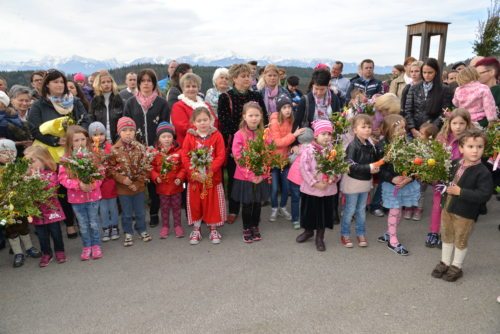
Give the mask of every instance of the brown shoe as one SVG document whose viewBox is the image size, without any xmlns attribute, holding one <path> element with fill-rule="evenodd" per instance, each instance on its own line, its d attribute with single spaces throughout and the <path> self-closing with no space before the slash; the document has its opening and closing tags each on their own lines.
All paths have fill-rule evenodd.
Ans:
<svg viewBox="0 0 500 334">
<path fill-rule="evenodd" d="M 445 280 L 449 282 L 454 282 L 463 276 L 463 271 L 459 268 L 455 266 L 451 265 L 446 272 L 442 277 Z"/>
<path fill-rule="evenodd" d="M 313 230 L 306 230 L 296 238 L 296 242 L 301 243 L 305 242 L 306 241 L 315 235 Z"/>
<path fill-rule="evenodd" d="M 447 271 L 449 267 L 449 266 L 442 262 L 440 262 L 434 269 L 431 274 L 432 277 L 437 278 L 442 278 L 443 276 Z"/>
<path fill-rule="evenodd" d="M 367 240 L 365 236 L 358 236 L 357 239 L 359 248 L 360 247 L 367 247 L 368 245 L 368 244 Z"/>
<path fill-rule="evenodd" d="M 316 250 L 322 252 L 326 250 L 326 248 L 324 242 L 324 235 L 325 229 L 318 229 L 316 232 L 316 241 L 315 239 L 316 245 Z"/>
<path fill-rule="evenodd" d="M 227 217 L 226 221 L 228 224 L 232 224 L 236 221 L 237 217 L 237 215 L 235 214 L 229 214 Z"/>
<path fill-rule="evenodd" d="M 352 248 L 353 246 L 353 244 L 349 236 L 341 236 L 341 238 L 340 239 L 342 244 L 347 248 Z"/>
</svg>

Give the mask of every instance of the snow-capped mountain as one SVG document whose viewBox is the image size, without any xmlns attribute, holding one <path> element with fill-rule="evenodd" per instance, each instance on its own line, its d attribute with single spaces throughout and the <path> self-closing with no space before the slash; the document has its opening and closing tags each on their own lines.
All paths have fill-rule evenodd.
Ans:
<svg viewBox="0 0 500 334">
<path fill-rule="evenodd" d="M 88 74 L 103 69 L 111 69 L 124 66 L 150 63 L 155 64 L 165 64 L 172 58 L 166 57 L 143 57 L 127 62 L 119 61 L 114 58 L 102 60 L 100 60 L 73 55 L 74 56 L 63 58 L 47 56 L 37 60 L 33 60 L 18 62 L 0 62 L 0 71 L 13 71 L 32 70 L 56 68 L 65 72 L 70 73 L 82 72 Z M 256 59 L 261 67 L 271 63 L 281 66 L 312 68 L 319 63 L 325 63 L 331 65 L 334 60 L 325 58 L 307 59 L 286 58 L 272 57 L 263 57 L 260 59 L 247 58 L 240 56 L 233 52 L 216 55 L 190 55 L 175 58 L 177 61 L 202 66 L 229 66 L 236 63 L 241 63 Z M 344 73 L 357 73 L 357 64 L 353 62 L 344 62 Z M 382 74 L 390 73 L 392 68 L 391 66 L 375 66 L 375 73 Z"/>
</svg>

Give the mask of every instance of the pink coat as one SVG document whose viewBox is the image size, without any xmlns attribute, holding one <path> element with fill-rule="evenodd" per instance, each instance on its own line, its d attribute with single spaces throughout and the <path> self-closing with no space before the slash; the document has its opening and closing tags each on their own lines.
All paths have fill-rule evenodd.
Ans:
<svg viewBox="0 0 500 334">
<path fill-rule="evenodd" d="M 323 175 L 317 172 L 316 167 L 317 166 L 315 156 L 315 152 L 318 145 L 313 142 L 313 143 L 306 145 L 301 153 L 300 166 L 300 170 L 303 181 L 300 187 L 300 192 L 313 196 L 320 197 L 331 196 L 337 194 L 337 183 L 338 179 L 327 187 L 325 190 L 321 190 L 314 187 L 317 182 L 321 181 Z"/>
<path fill-rule="evenodd" d="M 244 148 L 247 141 L 255 138 L 255 132 L 245 128 L 237 131 L 234 136 L 233 141 L 232 148 L 232 152 L 234 159 L 236 162 L 236 167 L 235 171 L 234 178 L 239 180 L 252 182 L 255 178 L 255 174 L 251 171 L 249 169 L 245 168 L 238 164 L 238 159 L 240 159 Z M 263 178 L 267 178 L 269 176 L 264 174 Z"/>
<path fill-rule="evenodd" d="M 473 81 L 457 88 L 452 103 L 459 108 L 464 108 L 469 111 L 472 121 L 478 121 L 486 117 L 490 121 L 496 119 L 496 107 L 494 98 L 489 87 L 476 81 Z"/>
<path fill-rule="evenodd" d="M 81 181 L 69 177 L 63 165 L 59 166 L 59 176 L 58 178 L 61 185 L 68 189 L 68 202 L 72 204 L 80 204 L 97 201 L 101 199 L 101 192 L 100 188 L 103 180 L 98 180 L 93 183 L 90 192 L 85 192 L 81 190 L 79 185 Z"/>
<path fill-rule="evenodd" d="M 297 185 L 301 185 L 303 181 L 302 176 L 300 170 L 300 165 L 301 155 L 304 145 L 300 145 L 299 148 L 299 153 L 294 161 L 290 167 L 288 174 L 288 180 L 296 184 Z"/>
<path fill-rule="evenodd" d="M 41 204 L 39 208 L 41 212 L 41 217 L 33 217 L 33 224 L 38 225 L 50 224 L 61 221 L 66 219 L 65 215 L 57 196 L 57 192 L 58 180 L 57 173 L 49 170 L 45 170 L 40 172 L 44 180 L 48 181 L 48 185 L 46 189 L 52 189 L 54 192 L 54 196 L 50 198 L 50 202 L 46 204 Z"/>
<path fill-rule="evenodd" d="M 288 156 L 290 145 L 295 141 L 296 137 L 292 133 L 292 123 L 290 119 L 284 120 L 284 122 L 280 124 L 279 121 L 279 112 L 275 112 L 270 115 L 269 125 L 269 129 L 271 137 L 277 148 L 276 152 L 282 155 L 282 157 L 287 158 Z"/>
</svg>

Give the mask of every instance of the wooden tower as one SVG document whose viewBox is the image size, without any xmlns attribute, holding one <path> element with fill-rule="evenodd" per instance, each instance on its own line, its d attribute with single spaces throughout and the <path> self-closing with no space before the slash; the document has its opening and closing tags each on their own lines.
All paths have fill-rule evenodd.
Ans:
<svg viewBox="0 0 500 334">
<path fill-rule="evenodd" d="M 411 55 L 412 44 L 413 36 L 421 36 L 421 40 L 419 60 L 425 61 L 429 56 L 430 40 L 432 36 L 440 36 L 438 59 L 439 64 L 441 68 L 443 67 L 448 26 L 451 23 L 443 22 L 425 21 L 408 25 L 407 26 L 407 35 L 406 46 L 405 59 Z"/>
</svg>

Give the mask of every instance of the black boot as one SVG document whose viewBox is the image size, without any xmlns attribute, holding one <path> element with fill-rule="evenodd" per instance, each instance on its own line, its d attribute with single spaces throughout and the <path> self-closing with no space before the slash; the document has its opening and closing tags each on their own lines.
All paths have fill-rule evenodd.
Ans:
<svg viewBox="0 0 500 334">
<path fill-rule="evenodd" d="M 318 229 L 316 233 L 316 240 L 315 238 L 316 246 L 317 250 L 322 252 L 326 250 L 326 248 L 324 242 L 324 235 L 325 229 Z"/>
<path fill-rule="evenodd" d="M 333 215 L 333 223 L 334 225 L 338 225 L 340 224 L 339 211 L 339 195 L 337 194 L 333 196 L 333 208 L 334 206 Z"/>
<path fill-rule="evenodd" d="M 150 221 L 149 226 L 152 227 L 156 227 L 159 223 L 159 218 L 157 214 L 154 214 L 150 216 Z"/>
<path fill-rule="evenodd" d="M 306 230 L 296 238 L 296 242 L 301 243 L 305 242 L 306 241 L 315 235 L 313 230 Z"/>
</svg>

